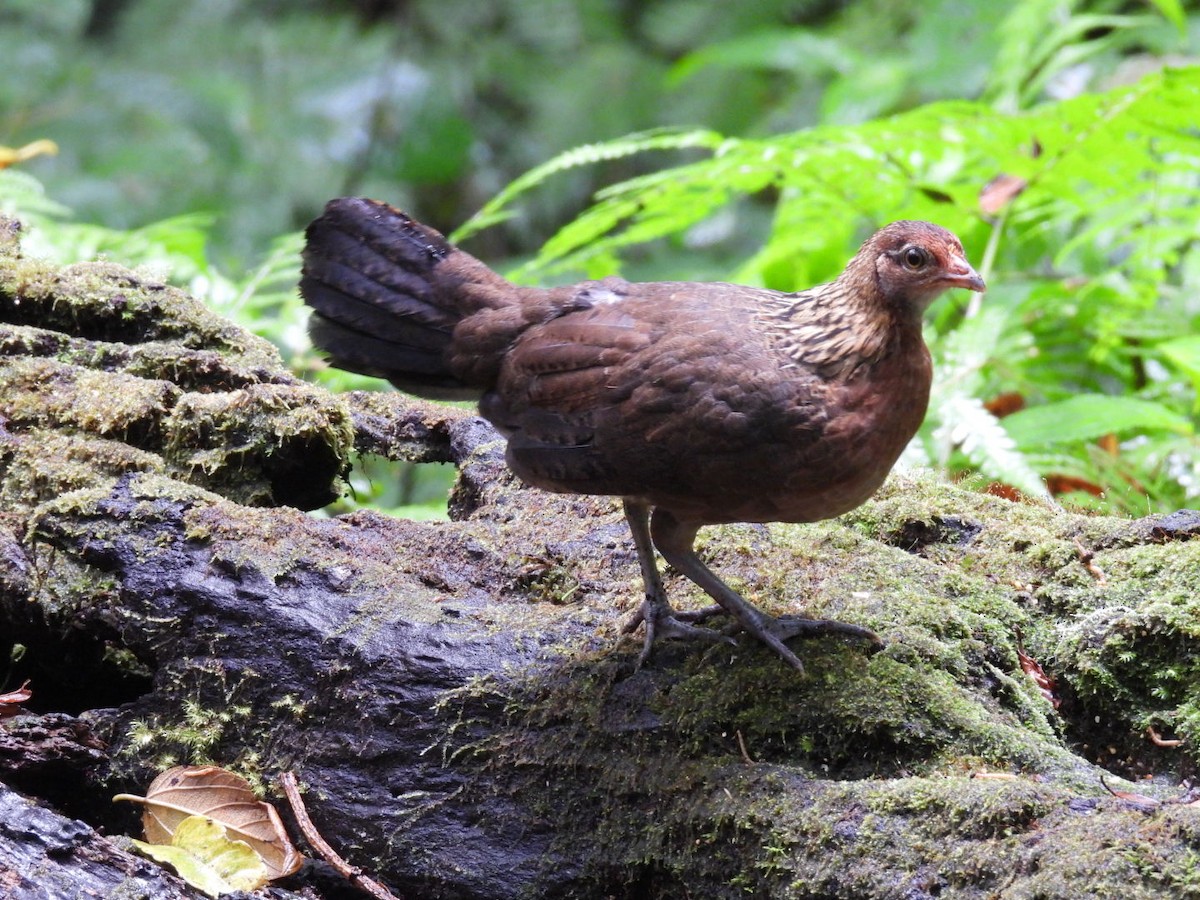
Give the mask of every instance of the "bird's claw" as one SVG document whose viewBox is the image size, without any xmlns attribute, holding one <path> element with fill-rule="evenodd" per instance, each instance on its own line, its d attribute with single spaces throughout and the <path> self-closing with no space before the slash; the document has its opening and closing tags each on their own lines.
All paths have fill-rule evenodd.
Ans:
<svg viewBox="0 0 1200 900">
<path fill-rule="evenodd" d="M 677 612 L 663 599 L 658 599 L 647 596 L 639 608 L 622 627 L 622 633 L 628 634 L 644 623 L 645 631 L 642 649 L 635 664 L 635 669 L 640 669 L 648 658 L 655 642 L 664 639 L 697 640 L 713 643 L 725 643 L 736 646 L 736 641 L 730 636 L 708 628 L 700 627 L 693 623 L 702 622 L 723 611 L 721 606 L 715 605 L 698 610 Z"/>
<path fill-rule="evenodd" d="M 676 611 L 664 600 L 658 600 L 648 597 L 621 627 L 622 634 L 630 634 L 645 622 L 656 619 L 661 620 L 672 619 L 679 623 L 699 623 L 726 611 L 721 606 L 714 604 L 697 610 L 683 611 Z"/>
<path fill-rule="evenodd" d="M 800 616 L 773 617 L 764 615 L 759 619 L 739 620 L 739 626 L 770 647 L 786 662 L 802 674 L 805 670 L 801 661 L 784 642 L 798 637 L 805 638 L 834 634 L 861 639 L 874 645 L 873 653 L 885 646 L 884 641 L 871 629 L 861 626 L 835 620 L 805 618 Z"/>
<path fill-rule="evenodd" d="M 812 619 L 794 615 L 775 617 L 765 615 L 735 618 L 723 632 L 695 625 L 725 611 L 719 604 L 698 610 L 676 612 L 665 599 L 647 596 L 639 608 L 622 627 L 622 633 L 631 634 L 640 625 L 645 625 L 645 635 L 642 649 L 635 664 L 635 669 L 640 668 L 648 658 L 655 642 L 662 639 L 700 640 L 712 643 L 726 643 L 736 647 L 737 643 L 731 635 L 743 630 L 772 649 L 783 660 L 803 675 L 805 669 L 799 658 L 785 643 L 791 639 L 837 635 L 862 640 L 872 645 L 871 652 L 878 652 L 886 643 L 871 629 L 850 623 L 828 619 Z"/>
<path fill-rule="evenodd" d="M 886 643 L 872 630 L 866 627 L 836 620 L 822 619 L 810 619 L 799 616 L 781 616 L 774 620 L 779 627 L 779 633 L 786 640 L 797 637 L 815 637 L 827 635 L 839 635 L 864 640 L 882 650 Z"/>
</svg>

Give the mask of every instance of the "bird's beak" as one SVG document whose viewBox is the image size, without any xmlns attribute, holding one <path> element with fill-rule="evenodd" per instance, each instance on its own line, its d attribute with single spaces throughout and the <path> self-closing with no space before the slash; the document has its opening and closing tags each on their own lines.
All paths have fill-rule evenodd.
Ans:
<svg viewBox="0 0 1200 900">
<path fill-rule="evenodd" d="M 982 293 L 986 291 L 986 285 L 984 281 L 967 261 L 961 256 L 952 258 L 944 279 L 948 286 L 961 288 Z"/>
</svg>

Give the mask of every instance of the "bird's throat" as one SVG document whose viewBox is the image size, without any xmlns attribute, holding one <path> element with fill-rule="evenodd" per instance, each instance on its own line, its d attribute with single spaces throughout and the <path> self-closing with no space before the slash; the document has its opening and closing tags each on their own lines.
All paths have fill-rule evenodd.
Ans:
<svg viewBox="0 0 1200 900">
<path fill-rule="evenodd" d="M 780 298 L 779 305 L 763 310 L 761 322 L 776 350 L 804 369 L 818 373 L 824 378 L 844 379 L 864 365 L 872 365 L 887 355 L 892 345 L 920 335 L 920 322 L 910 323 L 899 321 L 893 312 L 885 306 L 869 306 L 855 301 L 853 294 L 835 281 L 801 293 Z"/>
</svg>

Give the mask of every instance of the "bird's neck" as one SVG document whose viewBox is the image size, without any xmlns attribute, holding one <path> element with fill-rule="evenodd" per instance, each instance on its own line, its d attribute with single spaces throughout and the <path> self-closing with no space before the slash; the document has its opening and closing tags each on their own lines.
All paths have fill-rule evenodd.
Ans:
<svg viewBox="0 0 1200 900">
<path fill-rule="evenodd" d="M 920 342 L 920 317 L 904 318 L 860 287 L 840 280 L 794 294 L 782 294 L 762 311 L 763 324 L 775 348 L 804 368 L 817 371 L 824 377 L 848 377 L 864 366 L 870 366 L 914 339 Z"/>
</svg>

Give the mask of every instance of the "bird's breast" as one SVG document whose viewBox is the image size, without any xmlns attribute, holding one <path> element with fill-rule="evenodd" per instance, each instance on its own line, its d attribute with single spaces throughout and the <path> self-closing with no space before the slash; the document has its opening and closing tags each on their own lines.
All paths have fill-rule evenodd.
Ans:
<svg viewBox="0 0 1200 900">
<path fill-rule="evenodd" d="M 780 427 L 766 428 L 760 438 L 726 460 L 716 453 L 707 457 L 707 468 L 693 480 L 693 491 L 647 498 L 652 504 L 665 506 L 681 517 L 705 523 L 744 521 L 811 522 L 840 515 L 860 505 L 880 487 L 902 452 L 918 430 L 927 409 L 931 378 L 930 356 L 922 342 L 857 369 L 848 380 L 825 382 L 805 397 L 811 408 L 779 406 Z"/>
<path fill-rule="evenodd" d="M 924 420 L 928 405 L 931 377 L 930 357 L 923 343 L 909 352 L 890 354 L 859 377 L 832 387 L 829 393 L 828 419 L 821 436 L 819 473 L 800 466 L 784 476 L 777 517 L 783 521 L 810 521 L 836 516 L 859 506 L 879 488 Z"/>
</svg>

